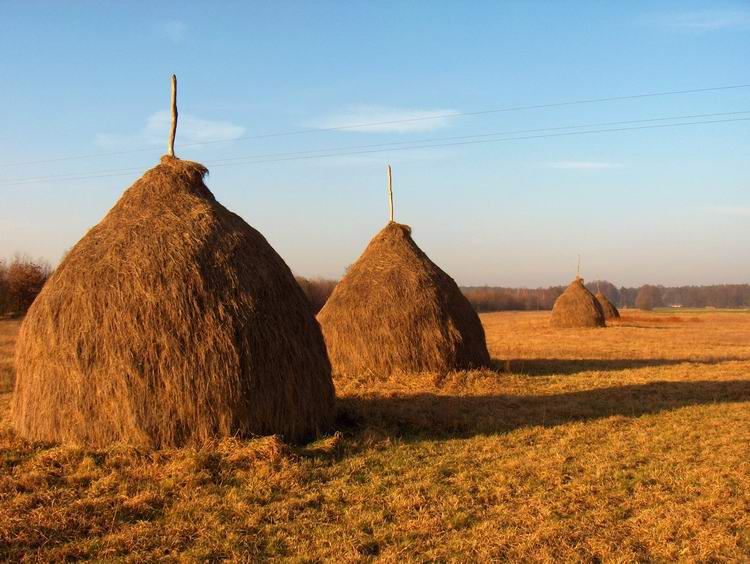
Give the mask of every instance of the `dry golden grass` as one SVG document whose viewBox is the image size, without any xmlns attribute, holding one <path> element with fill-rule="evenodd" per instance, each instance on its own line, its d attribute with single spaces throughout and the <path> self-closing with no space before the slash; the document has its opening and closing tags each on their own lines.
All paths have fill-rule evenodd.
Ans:
<svg viewBox="0 0 750 564">
<path fill-rule="evenodd" d="M 122 447 L 96 450 L 32 443 L 17 438 L 7 425 L 12 346 L 17 323 L 0 322 L 0 559 L 58 561 L 65 559 L 190 560 L 220 559 L 361 560 L 668 561 L 747 561 L 750 557 L 750 314 L 701 314 L 699 321 L 627 311 L 625 320 L 606 329 L 556 330 L 549 327 L 549 313 L 497 313 L 482 316 L 496 371 L 338 382 L 339 434 L 302 448 L 292 448 L 273 437 L 247 441 L 226 440 L 200 449 L 144 450 Z"/>
</svg>

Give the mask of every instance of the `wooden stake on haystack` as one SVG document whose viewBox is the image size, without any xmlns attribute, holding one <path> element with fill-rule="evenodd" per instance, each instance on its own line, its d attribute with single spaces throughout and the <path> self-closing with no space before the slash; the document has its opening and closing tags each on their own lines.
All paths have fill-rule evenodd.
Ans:
<svg viewBox="0 0 750 564">
<path fill-rule="evenodd" d="M 580 278 L 580 270 L 581 256 L 582 255 L 578 254 L 577 273 L 577 278 Z"/>
<path fill-rule="evenodd" d="M 387 165 L 388 188 L 389 202 L 389 214 L 390 222 L 394 222 L 393 194 L 392 185 L 392 170 L 390 165 Z"/>
<path fill-rule="evenodd" d="M 168 156 L 175 157 L 174 146 L 178 114 L 176 102 L 176 90 L 177 86 L 176 81 L 176 75 L 173 74 L 171 80 L 171 127 L 168 145 Z"/>
</svg>

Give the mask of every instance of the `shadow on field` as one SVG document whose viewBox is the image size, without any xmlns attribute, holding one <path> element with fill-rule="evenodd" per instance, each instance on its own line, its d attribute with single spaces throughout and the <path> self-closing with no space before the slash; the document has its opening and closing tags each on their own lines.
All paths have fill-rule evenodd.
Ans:
<svg viewBox="0 0 750 564">
<path fill-rule="evenodd" d="M 611 387 L 552 395 L 534 396 L 496 395 L 468 396 L 452 396 L 423 393 L 390 397 L 369 397 L 351 396 L 338 399 L 339 426 L 355 431 L 367 429 L 405 438 L 462 438 L 474 435 L 501 433 L 532 426 L 554 426 L 576 421 L 585 421 L 619 415 L 633 417 L 687 406 L 731 402 L 750 401 L 750 380 L 730 380 L 725 381 L 657 382 L 647 384 Z"/>
<path fill-rule="evenodd" d="M 533 376 L 570 375 L 582 372 L 599 371 L 614 371 L 676 365 L 687 363 L 709 365 L 730 361 L 748 360 L 744 358 L 732 357 L 723 357 L 712 359 L 564 359 L 546 358 L 501 360 L 503 359 L 493 359 L 493 363 L 499 371 Z"/>
</svg>

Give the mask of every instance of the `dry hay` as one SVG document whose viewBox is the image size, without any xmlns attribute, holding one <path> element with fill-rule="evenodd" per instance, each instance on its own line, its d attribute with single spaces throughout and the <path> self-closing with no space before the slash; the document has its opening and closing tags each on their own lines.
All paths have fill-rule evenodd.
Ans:
<svg viewBox="0 0 750 564">
<path fill-rule="evenodd" d="M 20 434 L 31 439 L 73 442 L 97 446 L 119 441 L 153 447 L 171 446 L 229 435 L 279 434 L 294 442 L 315 435 L 332 423 L 334 395 L 330 369 L 321 332 L 291 271 L 260 233 L 218 203 L 202 180 L 207 171 L 202 165 L 166 156 L 128 189 L 106 217 L 83 237 L 67 255 L 28 312 L 19 334 L 16 359 L 17 379 L 13 404 L 13 424 Z"/>
<path fill-rule="evenodd" d="M 335 373 L 355 375 L 370 373 L 386 375 L 396 372 L 441 372 L 487 366 L 490 361 L 483 329 L 477 314 L 451 277 L 434 264 L 412 239 L 410 226 L 391 222 L 371 240 L 362 255 L 347 271 L 318 316 Z"/>
<path fill-rule="evenodd" d="M 599 290 L 595 296 L 601 307 L 605 320 L 614 319 L 620 319 L 620 314 L 618 310 L 606 296 Z"/>
<path fill-rule="evenodd" d="M 604 313 L 601 306 L 595 297 L 584 285 L 582 278 L 577 277 L 558 298 L 554 304 L 550 321 L 552 326 L 563 328 L 588 327 L 605 327 Z"/>
</svg>

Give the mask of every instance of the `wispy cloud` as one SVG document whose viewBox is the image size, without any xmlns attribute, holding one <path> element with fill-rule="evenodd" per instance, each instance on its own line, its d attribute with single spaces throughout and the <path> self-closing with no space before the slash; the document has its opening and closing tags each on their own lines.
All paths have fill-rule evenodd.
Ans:
<svg viewBox="0 0 750 564">
<path fill-rule="evenodd" d="M 395 166 L 404 163 L 423 161 L 433 161 L 437 160 L 444 161 L 451 156 L 442 151 L 434 150 L 411 150 L 409 151 L 394 153 L 386 153 L 374 155 L 345 155 L 314 159 L 310 159 L 310 164 L 315 166 L 326 167 L 334 167 L 367 166 L 371 165 L 380 167 L 384 167 L 386 162 Z"/>
<path fill-rule="evenodd" d="M 668 27 L 692 31 L 744 30 L 750 30 L 750 10 L 742 8 L 740 9 L 724 9 L 704 10 L 660 15 L 655 19 L 656 23 Z"/>
<path fill-rule="evenodd" d="M 742 216 L 746 216 L 750 217 L 750 207 L 736 206 L 710 206 L 705 209 L 711 212 L 724 215 Z"/>
<path fill-rule="evenodd" d="M 548 162 L 543 165 L 548 168 L 564 169 L 587 170 L 604 169 L 622 167 L 623 165 L 619 163 L 601 162 L 579 161 L 557 161 L 553 162 Z"/>
<path fill-rule="evenodd" d="M 175 44 L 179 44 L 183 42 L 187 33 L 188 27 L 184 22 L 177 20 L 173 20 L 164 23 L 160 26 L 158 31 L 161 36 L 166 38 Z"/>
<path fill-rule="evenodd" d="M 349 131 L 386 133 L 391 132 L 399 133 L 422 132 L 430 131 L 446 127 L 450 124 L 452 115 L 458 113 L 454 110 L 444 109 L 427 110 L 407 109 L 369 105 L 359 105 L 347 107 L 338 112 L 326 115 L 307 123 L 306 126 L 317 128 L 345 128 Z"/>
<path fill-rule="evenodd" d="M 180 113 L 178 123 L 177 134 L 178 144 L 190 144 L 221 140 L 231 141 L 245 134 L 245 127 L 226 121 L 216 121 L 199 118 L 193 115 Z M 168 136 L 170 121 L 169 111 L 159 111 L 150 115 L 141 131 L 130 134 L 115 134 L 103 133 L 96 136 L 95 142 L 97 146 L 109 149 L 132 147 L 139 145 L 157 145 L 165 143 Z"/>
</svg>

